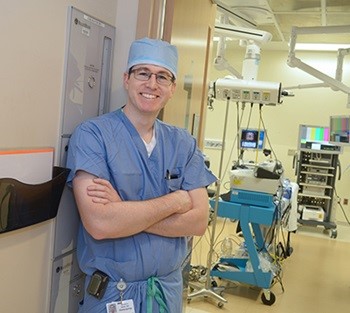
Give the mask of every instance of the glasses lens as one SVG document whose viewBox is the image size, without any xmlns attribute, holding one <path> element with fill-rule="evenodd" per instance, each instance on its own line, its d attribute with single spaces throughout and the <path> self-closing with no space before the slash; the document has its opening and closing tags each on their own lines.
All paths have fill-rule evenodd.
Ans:
<svg viewBox="0 0 350 313">
<path fill-rule="evenodd" d="M 137 80 L 144 81 L 148 81 L 153 74 L 154 76 L 155 74 L 157 83 L 161 85 L 168 86 L 173 82 L 173 78 L 165 74 L 156 74 L 149 71 L 141 68 L 142 69 L 136 69 L 132 70 L 132 72 Z"/>
<path fill-rule="evenodd" d="M 159 84 L 164 85 L 170 85 L 172 82 L 172 78 L 166 75 L 162 74 L 156 74 L 156 79 Z"/>
<path fill-rule="evenodd" d="M 146 81 L 150 79 L 151 73 L 142 69 L 135 69 L 134 71 L 133 69 L 134 77 L 137 79 L 142 81 Z"/>
</svg>

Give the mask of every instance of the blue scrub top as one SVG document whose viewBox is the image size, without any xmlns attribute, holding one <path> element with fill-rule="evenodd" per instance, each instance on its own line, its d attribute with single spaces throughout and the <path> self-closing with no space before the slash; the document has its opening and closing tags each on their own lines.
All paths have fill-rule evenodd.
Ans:
<svg viewBox="0 0 350 313">
<path fill-rule="evenodd" d="M 156 119 L 155 126 L 156 144 L 149 158 L 144 143 L 136 130 L 124 113 L 118 110 L 84 122 L 76 128 L 70 140 L 68 152 L 67 166 L 71 171 L 67 181 L 70 185 L 78 169 L 82 170 L 109 181 L 118 192 L 122 200 L 145 200 L 161 196 L 176 190 L 190 190 L 207 186 L 216 181 L 216 178 L 205 165 L 203 155 L 197 147 L 195 139 L 184 129 L 174 127 Z M 147 278 L 157 276 L 164 293 L 169 312 L 180 313 L 182 309 L 182 282 L 181 267 L 187 253 L 187 238 L 183 237 L 176 238 L 164 237 L 143 232 L 129 237 L 116 239 L 98 240 L 93 239 L 81 224 L 79 231 L 77 253 L 80 268 L 89 276 L 97 269 L 107 274 L 111 280 L 106 293 L 102 301 L 86 295 L 83 308 L 80 312 L 106 312 L 106 304 L 121 298 L 115 284 L 122 278 L 128 285 L 123 295 L 123 299 L 134 299 L 135 312 L 146 312 L 146 302 Z M 166 179 L 167 173 L 178 178 Z M 156 312 L 157 305 L 155 302 L 152 310 Z"/>
</svg>

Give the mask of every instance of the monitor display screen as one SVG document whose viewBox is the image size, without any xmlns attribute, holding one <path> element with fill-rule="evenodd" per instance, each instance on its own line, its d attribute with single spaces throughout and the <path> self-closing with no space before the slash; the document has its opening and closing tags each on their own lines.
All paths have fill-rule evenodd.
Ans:
<svg viewBox="0 0 350 313">
<path fill-rule="evenodd" d="M 241 129 L 240 144 L 240 148 L 243 149 L 251 149 L 260 150 L 264 149 L 265 141 L 265 130 L 251 129 Z"/>
<path fill-rule="evenodd" d="M 302 151 L 312 151 L 316 152 L 329 153 L 338 154 L 342 153 L 342 146 L 334 143 L 330 141 L 330 135 L 331 131 L 329 126 L 321 126 L 303 125 L 299 125 L 298 149 Z"/>
<path fill-rule="evenodd" d="M 300 149 L 322 150 L 321 149 L 321 145 L 324 144 L 329 144 L 330 134 L 330 128 L 326 126 L 318 126 L 304 125 L 300 125 L 299 128 L 299 140 L 298 144 Z"/>
<path fill-rule="evenodd" d="M 350 144 L 350 116 L 331 116 L 330 119 L 330 142 L 337 144 Z"/>
</svg>

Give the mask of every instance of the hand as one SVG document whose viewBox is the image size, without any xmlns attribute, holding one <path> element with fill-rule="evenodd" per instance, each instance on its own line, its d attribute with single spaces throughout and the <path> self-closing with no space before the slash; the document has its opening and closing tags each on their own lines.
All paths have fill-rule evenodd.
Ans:
<svg viewBox="0 0 350 313">
<path fill-rule="evenodd" d="M 93 202 L 95 203 L 106 204 L 113 202 L 117 202 L 122 201 L 118 193 L 113 187 L 110 182 L 104 179 L 98 178 L 94 178 L 93 180 L 94 184 L 87 187 L 87 194 L 91 197 Z"/>
</svg>

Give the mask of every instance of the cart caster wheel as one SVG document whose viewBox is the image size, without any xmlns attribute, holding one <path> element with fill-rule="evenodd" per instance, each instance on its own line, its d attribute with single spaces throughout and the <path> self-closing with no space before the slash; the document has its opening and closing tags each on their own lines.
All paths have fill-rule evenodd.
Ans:
<svg viewBox="0 0 350 313">
<path fill-rule="evenodd" d="M 218 285 L 216 281 L 214 280 L 211 281 L 211 286 L 215 288 L 216 287 L 218 287 Z"/>
<path fill-rule="evenodd" d="M 217 304 L 219 308 L 223 308 L 224 306 L 225 305 L 221 302 L 217 302 L 219 303 Z"/>
<path fill-rule="evenodd" d="M 271 305 L 275 303 L 276 298 L 274 294 L 275 293 L 270 292 L 270 299 L 268 300 L 265 295 L 266 294 L 262 293 L 261 298 L 261 299 L 263 303 L 263 304 L 271 306 Z"/>
<path fill-rule="evenodd" d="M 335 239 L 336 237 L 337 239 L 337 230 L 333 230 L 335 229 L 331 230 L 330 237 Z"/>
</svg>

